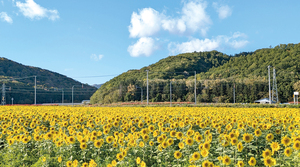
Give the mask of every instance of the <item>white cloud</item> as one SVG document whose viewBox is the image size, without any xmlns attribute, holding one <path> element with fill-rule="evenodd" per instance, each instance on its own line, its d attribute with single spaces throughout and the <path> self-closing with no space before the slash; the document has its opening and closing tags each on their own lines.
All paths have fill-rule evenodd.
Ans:
<svg viewBox="0 0 300 167">
<path fill-rule="evenodd" d="M 210 51 L 218 48 L 220 44 L 217 40 L 211 39 L 213 40 L 209 39 L 205 38 L 207 39 L 202 40 L 196 39 L 192 39 L 192 40 L 188 42 L 184 42 L 180 44 L 176 43 L 170 43 L 168 47 L 171 52 L 174 53 L 182 53 L 198 51 Z"/>
<path fill-rule="evenodd" d="M 104 56 L 105 55 L 100 55 L 92 54 L 90 57 L 92 60 L 97 61 L 101 60 Z"/>
<path fill-rule="evenodd" d="M 24 16 L 29 18 L 32 19 L 40 19 L 45 17 L 53 21 L 59 18 L 58 11 L 56 10 L 50 10 L 43 7 L 42 7 L 36 3 L 32 0 L 26 0 L 26 3 L 16 2 L 16 6 L 18 7 L 20 11 Z"/>
<path fill-rule="evenodd" d="M 150 56 L 154 51 L 158 49 L 158 47 L 155 43 L 155 40 L 153 38 L 149 37 L 142 37 L 134 44 L 129 46 L 127 50 L 133 58 L 134 57 L 138 57 L 143 55 L 146 56 Z"/>
<path fill-rule="evenodd" d="M 213 6 L 218 13 L 218 15 L 220 19 L 224 19 L 230 16 L 231 16 L 232 12 L 232 9 L 227 5 L 219 5 L 219 4 L 215 2 L 214 1 Z"/>
<path fill-rule="evenodd" d="M 206 2 L 195 0 L 197 1 L 189 1 L 188 3 L 184 3 L 181 13 L 180 17 L 176 18 L 173 18 L 157 11 L 151 8 L 145 8 L 139 11 L 139 14 L 133 11 L 131 18 L 131 23 L 129 27 L 130 37 L 134 38 L 137 37 L 148 37 L 153 35 L 157 33 L 162 29 L 171 32 L 169 33 L 188 35 L 192 34 L 196 32 L 200 32 L 204 37 L 207 32 L 212 21 L 208 15 L 207 15 L 205 10 L 207 6 Z"/>
<path fill-rule="evenodd" d="M 163 18 L 162 14 L 151 8 L 145 8 L 141 10 L 140 10 L 138 15 L 136 12 L 134 12 L 132 13 L 131 20 L 131 24 L 129 27 L 130 37 L 134 37 L 132 38 L 139 37 L 143 37 L 150 36 L 156 33 L 160 30 L 161 25 L 160 24 L 162 16 Z"/>
<path fill-rule="evenodd" d="M 8 16 L 6 12 L 0 12 L 0 16 L 1 20 L 5 21 L 9 23 L 13 23 L 13 22 L 12 18 Z"/>
<path fill-rule="evenodd" d="M 207 38 L 203 40 L 197 39 L 193 39 L 187 42 L 179 43 L 175 43 L 173 42 L 169 43 L 168 47 L 169 51 L 173 54 L 190 52 L 199 51 L 209 51 L 218 49 L 229 48 L 237 49 L 241 48 L 245 46 L 249 43 L 245 38 L 247 37 L 244 33 L 236 32 L 231 36 L 226 36 L 222 35 L 218 36 L 215 38 L 211 39 L 207 39 Z"/>
</svg>

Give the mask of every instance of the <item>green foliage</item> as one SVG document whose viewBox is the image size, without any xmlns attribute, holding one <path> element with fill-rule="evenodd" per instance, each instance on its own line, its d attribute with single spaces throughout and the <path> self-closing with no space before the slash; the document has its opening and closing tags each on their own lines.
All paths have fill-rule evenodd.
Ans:
<svg viewBox="0 0 300 167">
<path fill-rule="evenodd" d="M 298 90 L 299 83 L 295 83 L 299 80 L 300 65 L 300 43 L 298 44 L 279 45 L 274 48 L 268 48 L 260 49 L 254 52 L 245 52 L 231 56 L 226 55 L 216 51 L 187 53 L 169 57 L 161 60 L 156 63 L 138 70 L 130 70 L 112 79 L 104 84 L 91 98 L 91 103 L 106 103 L 130 101 L 139 101 L 141 97 L 139 88 L 129 92 L 127 87 L 130 85 L 137 85 L 143 88 L 143 99 L 146 99 L 146 70 L 149 70 L 149 100 L 154 102 L 161 101 L 169 101 L 169 84 L 171 80 L 176 81 L 173 88 L 172 97 L 174 101 L 193 101 L 194 88 L 194 71 L 197 71 L 197 98 L 198 102 L 223 102 L 228 103 L 233 102 L 233 85 L 236 84 L 236 102 L 243 103 L 249 103 L 268 96 L 268 70 L 267 66 L 275 67 L 276 71 L 277 86 L 280 102 L 292 101 L 292 97 L 293 91 Z M 273 76 L 273 68 L 271 68 L 271 79 Z"/>
<path fill-rule="evenodd" d="M 83 100 L 89 99 L 92 94 L 97 90 L 93 87 L 83 83 L 83 90 L 81 87 L 82 83 L 63 75 L 43 69 L 35 67 L 27 66 L 21 64 L 10 60 L 5 58 L 0 58 L 0 78 L 1 88 L 3 81 L 6 85 L 6 86 L 12 88 L 6 92 L 6 99 L 7 104 L 11 104 L 11 98 L 14 97 L 14 104 L 34 104 L 34 83 L 35 81 L 33 76 L 37 76 L 37 103 L 48 103 L 53 102 L 57 103 L 62 101 L 62 91 L 56 88 L 64 88 L 64 103 L 71 102 L 71 89 L 73 85 L 77 85 L 74 88 L 74 102 L 80 102 Z M 13 78 L 18 78 L 20 79 L 6 81 L 5 79 L 11 79 Z"/>
</svg>

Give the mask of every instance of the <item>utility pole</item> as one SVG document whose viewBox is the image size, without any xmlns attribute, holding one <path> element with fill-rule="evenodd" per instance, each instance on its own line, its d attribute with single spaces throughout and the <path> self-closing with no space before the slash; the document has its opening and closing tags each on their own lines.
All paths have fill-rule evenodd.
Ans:
<svg viewBox="0 0 300 167">
<path fill-rule="evenodd" d="M 72 88 L 72 106 L 74 106 L 73 97 L 74 87 L 76 86 L 80 86 L 78 85 L 73 85 Z M 82 87 L 83 89 L 83 84 Z"/>
<path fill-rule="evenodd" d="M 278 97 L 278 92 L 277 87 L 276 74 L 275 67 L 273 67 L 273 81 L 272 96 L 272 101 L 276 101 L 277 104 L 279 100 Z"/>
<path fill-rule="evenodd" d="M 170 108 L 172 105 L 172 81 L 170 81 Z"/>
<path fill-rule="evenodd" d="M 148 74 L 149 70 L 145 70 L 147 71 L 147 106 L 149 103 L 149 94 L 148 81 Z"/>
<path fill-rule="evenodd" d="M 34 76 L 35 78 L 35 96 L 34 103 L 36 106 L 36 76 Z"/>
<path fill-rule="evenodd" d="M 271 91 L 270 78 L 270 66 L 271 68 L 270 64 L 268 67 L 268 71 L 269 85 L 269 104 L 271 104 Z"/>
<path fill-rule="evenodd" d="M 64 102 L 64 92 L 62 87 L 62 105 Z"/>
<path fill-rule="evenodd" d="M 194 92 L 195 96 L 195 106 L 196 104 L 196 99 L 197 101 L 196 92 L 196 71 L 194 71 L 195 75 L 195 88 Z"/>
<path fill-rule="evenodd" d="M 137 85 L 136 84 L 136 88 L 140 88 L 141 89 L 141 104 L 143 101 L 143 91 L 142 87 L 140 87 Z"/>
</svg>

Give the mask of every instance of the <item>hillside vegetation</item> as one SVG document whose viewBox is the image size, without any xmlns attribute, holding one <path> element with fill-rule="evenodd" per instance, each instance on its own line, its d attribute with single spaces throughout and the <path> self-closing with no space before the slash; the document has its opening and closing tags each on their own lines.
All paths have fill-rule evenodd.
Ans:
<svg viewBox="0 0 300 167">
<path fill-rule="evenodd" d="M 139 101 L 141 98 L 141 91 L 140 86 L 143 90 L 143 99 L 146 100 L 146 70 L 149 70 L 149 98 L 151 102 L 170 101 L 170 81 L 175 81 L 172 84 L 172 97 L 173 101 L 194 101 L 194 71 L 197 71 L 197 102 L 233 102 L 233 90 L 235 86 L 235 92 L 236 102 L 241 103 L 250 103 L 261 98 L 268 97 L 268 70 L 267 66 L 271 64 L 271 80 L 273 76 L 273 66 L 276 70 L 277 87 L 279 96 L 279 102 L 284 102 L 292 100 L 293 91 L 300 91 L 299 73 L 300 71 L 299 65 L 300 61 L 300 44 L 282 44 L 272 48 L 266 48 L 257 50 L 254 52 L 245 52 L 231 56 L 216 51 L 187 53 L 169 57 L 161 60 L 156 63 L 138 70 L 130 70 L 112 79 L 104 84 L 95 92 L 91 98 L 91 103 L 106 103 L 130 101 Z"/>
<path fill-rule="evenodd" d="M 4 82 L 8 89 L 6 92 L 6 103 L 11 105 L 11 98 L 14 98 L 14 104 L 30 104 L 34 103 L 34 77 L 32 76 L 37 76 L 37 103 L 41 103 L 62 102 L 62 92 L 61 87 L 64 91 L 64 103 L 71 102 L 71 89 L 73 85 L 77 85 L 74 88 L 74 102 L 79 102 L 83 100 L 89 99 L 92 94 L 97 90 L 93 87 L 83 83 L 83 89 L 81 83 L 71 78 L 65 76 L 58 73 L 52 72 L 48 70 L 30 66 L 26 66 L 8 59 L 0 57 L 0 73 L 1 89 Z"/>
</svg>

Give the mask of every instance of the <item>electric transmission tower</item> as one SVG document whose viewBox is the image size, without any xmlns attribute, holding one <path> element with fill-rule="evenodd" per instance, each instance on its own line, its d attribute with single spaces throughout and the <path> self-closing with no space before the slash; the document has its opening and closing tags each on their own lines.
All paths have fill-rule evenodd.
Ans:
<svg viewBox="0 0 300 167">
<path fill-rule="evenodd" d="M 279 101 L 278 96 L 278 92 L 277 88 L 276 75 L 275 66 L 273 69 L 273 81 L 272 96 L 272 101 L 276 101 L 274 102 L 278 103 L 278 99 Z"/>
<path fill-rule="evenodd" d="M 6 94 L 5 96 L 6 90 L 10 90 L 10 87 L 7 87 L 6 88 L 5 83 L 3 83 L 2 88 L 2 92 L 1 105 L 6 105 Z"/>
</svg>

